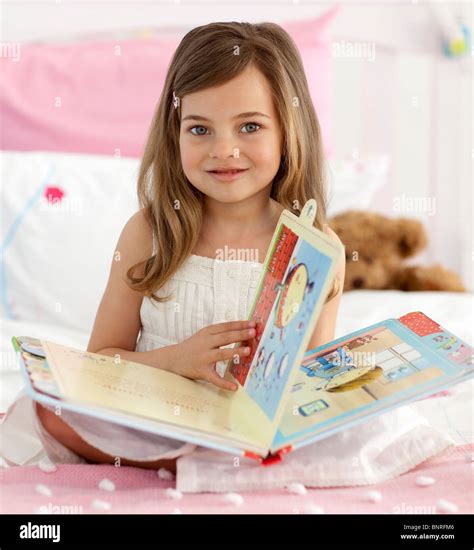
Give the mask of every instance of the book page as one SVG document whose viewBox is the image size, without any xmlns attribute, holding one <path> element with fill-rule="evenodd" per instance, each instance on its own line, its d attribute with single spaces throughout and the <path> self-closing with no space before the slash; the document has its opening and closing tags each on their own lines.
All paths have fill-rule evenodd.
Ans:
<svg viewBox="0 0 474 550">
<path fill-rule="evenodd" d="M 239 363 L 229 362 L 228 371 L 266 415 L 276 429 L 285 406 L 284 400 L 305 350 L 329 289 L 336 264 L 344 250 L 338 244 L 316 228 L 304 226 L 297 217 L 282 215 L 282 220 L 275 233 L 249 318 L 255 321 L 257 334 L 253 341 L 252 352 L 248 357 L 239 358 Z"/>
<path fill-rule="evenodd" d="M 445 364 L 442 358 L 424 346 L 419 339 L 394 320 L 388 320 L 336 341 L 312 353 L 307 353 L 293 385 L 287 407 L 279 429 L 277 439 L 280 444 L 317 434 L 371 410 L 383 408 L 437 383 L 441 380 L 456 375 L 456 368 Z"/>
<path fill-rule="evenodd" d="M 259 445 L 268 440 L 267 424 L 262 413 L 243 391 L 231 392 L 210 384 L 193 380 L 150 366 L 108 356 L 82 351 L 42 340 L 47 356 L 47 360 L 64 399 L 96 405 L 171 424 L 199 430 L 226 437 L 238 438 Z"/>
</svg>

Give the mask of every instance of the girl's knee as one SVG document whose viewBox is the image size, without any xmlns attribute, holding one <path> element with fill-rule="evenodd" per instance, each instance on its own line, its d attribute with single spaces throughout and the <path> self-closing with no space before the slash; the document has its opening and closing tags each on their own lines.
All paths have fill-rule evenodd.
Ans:
<svg viewBox="0 0 474 550">
<path fill-rule="evenodd" d="M 75 431 L 66 424 L 60 417 L 52 411 L 44 407 L 40 403 L 35 403 L 37 416 L 44 429 L 51 435 L 61 443 L 65 440 L 69 440 L 72 438 L 77 438 L 78 436 Z"/>
<path fill-rule="evenodd" d="M 98 463 L 139 467 L 147 469 L 157 469 L 164 468 L 176 475 L 176 462 L 177 458 L 167 459 L 161 459 L 153 461 L 143 461 L 131 460 L 117 456 L 111 456 L 92 446 L 85 441 L 65 422 L 58 415 L 37 403 L 36 408 L 38 418 L 46 431 L 63 445 L 83 458 L 90 463 Z"/>
<path fill-rule="evenodd" d="M 62 445 L 88 461 L 88 454 L 91 449 L 96 450 L 85 442 L 74 429 L 69 426 L 61 417 L 38 403 L 36 403 L 37 416 L 44 429 L 57 441 Z"/>
</svg>

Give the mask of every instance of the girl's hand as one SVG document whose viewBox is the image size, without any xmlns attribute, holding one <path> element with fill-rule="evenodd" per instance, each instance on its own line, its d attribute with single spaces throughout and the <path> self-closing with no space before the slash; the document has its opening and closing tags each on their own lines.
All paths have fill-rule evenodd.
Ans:
<svg viewBox="0 0 474 550">
<path fill-rule="evenodd" d="M 241 342 L 245 343 L 255 337 L 255 321 L 244 320 L 227 322 L 211 325 L 200 330 L 192 336 L 176 345 L 176 359 L 172 366 L 172 372 L 193 379 L 205 380 L 212 383 L 221 388 L 233 391 L 237 390 L 237 384 L 223 379 L 215 370 L 216 362 L 232 359 L 236 354 L 240 357 L 249 355 L 250 347 L 241 346 L 236 348 L 220 349 L 220 346 L 224 346 L 232 343 Z"/>
</svg>

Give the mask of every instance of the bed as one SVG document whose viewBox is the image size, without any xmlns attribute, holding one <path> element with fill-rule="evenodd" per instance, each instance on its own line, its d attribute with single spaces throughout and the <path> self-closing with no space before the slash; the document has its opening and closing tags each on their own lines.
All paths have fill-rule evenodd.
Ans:
<svg viewBox="0 0 474 550">
<path fill-rule="evenodd" d="M 90 68 L 110 67 L 108 48 L 117 41 L 109 37 L 65 44 L 30 44 L 22 49 L 23 64 L 4 65 L 11 60 L 0 59 L 9 73 L 0 90 L 0 104 L 8 131 L 1 135 L 2 205 L 2 245 L 0 415 L 4 412 L 23 386 L 11 343 L 12 335 L 30 335 L 85 349 L 97 308 L 105 286 L 113 250 L 121 228 L 137 207 L 134 184 L 150 110 L 141 109 L 141 103 L 129 100 L 142 90 L 161 84 L 168 57 L 178 43 L 179 28 L 162 38 L 156 36 L 155 50 L 136 32 L 124 36 L 135 57 L 124 62 L 133 75 L 128 87 L 120 86 L 120 69 L 103 72 L 100 83 L 105 95 L 120 90 L 124 93 L 107 107 L 107 115 L 101 118 L 96 115 L 105 105 L 85 102 L 92 94 L 80 84 L 96 82 Z M 175 490 L 176 480 L 162 472 L 104 465 L 60 465 L 49 473 L 34 465 L 0 469 L 1 513 L 375 513 L 473 512 L 472 495 L 464 490 L 472 482 L 472 382 L 466 382 L 413 405 L 431 424 L 454 440 L 453 446 L 398 477 L 370 486 L 308 489 L 301 495 L 285 489 L 245 492 L 241 501 L 224 494 L 183 494 Z M 468 293 L 373 291 L 352 291 L 343 295 L 336 330 L 336 337 L 388 318 L 419 309 L 472 345 L 473 295 Z M 347 150 L 352 154 L 346 163 L 332 162 L 331 171 L 333 188 L 330 214 L 356 204 L 361 208 L 368 207 L 377 191 L 382 197 L 388 169 L 386 155 L 379 149 L 372 158 L 349 150 L 343 138 L 331 142 L 330 73 L 322 81 L 310 79 L 322 125 L 326 152 Z M 331 44 L 318 38 L 336 15 L 332 12 L 292 26 L 296 36 L 306 30 L 314 38 L 307 51 L 302 51 L 307 71 L 324 66 L 330 72 Z M 147 56 L 156 56 L 158 74 L 139 90 L 134 83 L 139 79 L 144 47 Z M 48 95 L 52 83 L 65 104 L 60 119 L 52 108 L 40 109 L 39 103 Z M 36 91 L 29 86 L 26 99 L 23 78 L 30 71 L 37 70 Z M 432 486 L 420 488 L 416 480 L 421 476 L 437 479 Z M 342 84 L 344 59 L 335 70 L 336 81 Z M 367 492 L 380 491 L 383 499 L 367 499 Z M 378 58 L 391 54 L 391 48 L 381 47 Z M 45 224 L 44 210 L 56 211 Z M 451 247 L 448 267 L 456 267 Z M 84 107 L 80 112 L 69 106 L 74 102 Z M 424 179 L 428 172 L 419 169 L 416 174 Z M 67 104 L 67 93 L 72 91 L 74 100 Z M 31 103 L 27 116 L 23 109 Z"/>
<path fill-rule="evenodd" d="M 217 513 L 222 514 L 283 513 L 360 513 L 473 513 L 472 494 L 462 489 L 471 484 L 473 451 L 472 416 L 473 382 L 469 381 L 413 405 L 432 425 L 452 438 L 456 444 L 398 477 L 377 484 L 355 487 L 307 488 L 305 494 L 296 494 L 285 488 L 259 491 L 244 491 L 237 502 L 225 493 L 186 494 L 176 490 L 176 480 L 152 470 L 104 465 L 57 465 L 56 472 L 46 472 L 36 465 L 0 469 L 0 482 L 2 486 L 1 513 L 160 513 Z M 395 316 L 416 309 L 440 321 L 449 330 L 469 341 L 473 324 L 473 298 L 471 294 L 385 291 L 352 291 L 343 295 L 337 329 L 338 336 L 390 316 Z M 1 357 L 13 356 L 9 335 L 26 334 L 55 339 L 79 347 L 87 345 L 88 333 L 52 325 L 31 323 L 2 319 Z M 4 412 L 22 386 L 21 374 L 16 366 L 10 362 L 0 370 L 1 411 Z M 437 480 L 431 487 L 420 487 L 417 481 L 420 476 Z M 371 491 L 379 491 L 383 498 L 377 502 L 370 498 Z"/>
</svg>

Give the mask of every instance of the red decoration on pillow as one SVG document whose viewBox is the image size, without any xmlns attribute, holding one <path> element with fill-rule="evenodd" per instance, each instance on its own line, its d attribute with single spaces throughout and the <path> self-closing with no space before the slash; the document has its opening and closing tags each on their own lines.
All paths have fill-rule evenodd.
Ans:
<svg viewBox="0 0 474 550">
<path fill-rule="evenodd" d="M 44 196 L 50 204 L 51 203 L 57 203 L 63 199 L 64 193 L 62 189 L 58 187 L 52 186 L 48 186 L 45 190 Z"/>
</svg>

